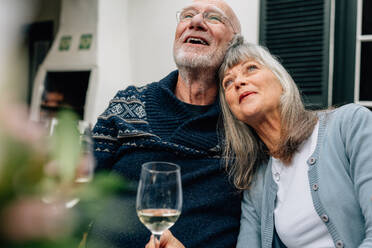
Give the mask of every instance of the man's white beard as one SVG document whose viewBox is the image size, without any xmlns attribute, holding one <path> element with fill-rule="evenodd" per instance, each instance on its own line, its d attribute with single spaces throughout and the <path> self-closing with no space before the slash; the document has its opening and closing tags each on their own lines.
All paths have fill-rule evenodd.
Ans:
<svg viewBox="0 0 372 248">
<path fill-rule="evenodd" d="M 187 52 L 182 49 L 178 49 L 177 51 L 174 51 L 174 60 L 178 68 L 182 67 L 191 68 L 218 68 L 222 62 L 223 58 L 223 53 L 222 55 L 221 51 L 217 51 L 214 53 L 202 54 L 192 53 L 191 51 L 187 51 Z"/>
</svg>

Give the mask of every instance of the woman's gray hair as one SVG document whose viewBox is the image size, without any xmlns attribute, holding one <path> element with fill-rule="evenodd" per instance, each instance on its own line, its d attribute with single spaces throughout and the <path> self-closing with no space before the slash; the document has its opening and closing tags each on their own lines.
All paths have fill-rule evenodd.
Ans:
<svg viewBox="0 0 372 248">
<path fill-rule="evenodd" d="M 235 118 L 228 105 L 225 99 L 224 90 L 220 83 L 220 99 L 224 130 L 223 128 L 224 140 L 223 154 L 229 173 L 233 178 L 234 185 L 239 189 L 248 189 L 252 182 L 258 167 L 267 160 L 269 154 L 280 159 L 285 163 L 289 163 L 303 141 L 307 139 L 312 132 L 317 120 L 316 114 L 310 111 L 305 110 L 299 91 L 293 79 L 277 59 L 265 48 L 256 44 L 245 43 L 242 36 L 236 35 L 231 44 L 227 52 L 223 63 L 220 68 L 219 75 L 221 83 L 226 71 L 243 61 L 251 59 L 266 67 L 274 73 L 281 85 L 283 90 L 280 100 L 281 134 L 279 148 L 275 151 L 269 152 L 265 145 L 251 127 Z"/>
</svg>

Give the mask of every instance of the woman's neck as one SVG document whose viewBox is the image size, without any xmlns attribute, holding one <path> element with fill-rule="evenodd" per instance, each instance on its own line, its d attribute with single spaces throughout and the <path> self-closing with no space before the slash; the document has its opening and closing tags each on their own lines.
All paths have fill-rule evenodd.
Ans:
<svg viewBox="0 0 372 248">
<path fill-rule="evenodd" d="M 252 125 L 251 125 L 264 144 L 265 144 L 271 154 L 276 152 L 279 147 L 281 139 L 281 130 L 282 132 L 281 125 L 280 115 L 281 114 L 277 113 L 275 114 L 270 116 L 259 122 Z"/>
</svg>

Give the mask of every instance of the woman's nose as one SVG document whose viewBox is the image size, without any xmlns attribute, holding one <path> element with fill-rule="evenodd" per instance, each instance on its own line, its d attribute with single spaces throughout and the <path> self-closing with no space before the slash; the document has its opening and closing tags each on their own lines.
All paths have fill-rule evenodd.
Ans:
<svg viewBox="0 0 372 248">
<path fill-rule="evenodd" d="M 246 81 L 244 80 L 236 80 L 235 83 L 235 87 L 238 89 L 241 87 L 246 85 Z"/>
</svg>

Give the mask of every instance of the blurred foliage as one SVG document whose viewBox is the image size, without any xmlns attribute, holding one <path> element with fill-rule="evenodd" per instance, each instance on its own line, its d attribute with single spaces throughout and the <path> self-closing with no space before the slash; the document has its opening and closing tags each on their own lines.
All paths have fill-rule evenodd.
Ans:
<svg viewBox="0 0 372 248">
<path fill-rule="evenodd" d="M 55 129 L 51 138 L 51 148 L 52 146 L 51 152 L 52 158 L 50 159 L 58 164 L 62 183 L 70 182 L 74 179 L 75 173 L 75 166 L 78 162 L 80 154 L 80 149 L 79 138 L 80 136 L 79 131 L 77 128 L 77 124 L 78 116 L 74 112 L 65 110 L 60 112 L 58 116 L 58 125 L 55 126 Z"/>
<path fill-rule="evenodd" d="M 41 132 L 36 125 L 31 127 L 31 122 L 17 116 L 13 118 L 6 115 L 0 109 L 0 247 L 15 248 L 65 248 L 78 247 L 93 220 L 108 199 L 115 194 L 125 192 L 128 188 L 128 182 L 120 176 L 112 174 L 96 174 L 90 183 L 74 185 L 74 179 L 75 167 L 78 162 L 80 154 L 79 132 L 76 127 L 77 116 L 71 112 L 67 111 L 61 112 L 58 117 L 58 124 L 52 137 L 48 137 L 45 132 Z M 73 188 L 73 196 L 80 199 L 79 203 L 71 209 L 64 208 L 59 212 L 53 213 L 57 209 L 53 204 L 59 203 L 48 204 L 41 201 L 46 192 L 52 192 L 61 187 L 62 184 L 67 190 Z M 37 217 L 43 221 L 43 215 L 49 223 L 32 223 L 31 225 L 35 230 L 42 225 L 46 226 L 47 236 L 40 232 L 36 235 L 23 235 L 22 221 L 26 221 L 23 216 L 27 214 L 33 218 Z M 45 165 L 52 160 L 57 161 L 59 172 L 55 178 L 45 174 Z M 16 230 L 14 235 L 10 237 L 12 227 Z M 58 233 L 50 233 L 55 226 Z M 17 111 L 12 111 L 11 115 L 18 115 Z M 18 124 L 20 128 L 13 128 Z M 10 119 L 14 121 L 14 125 Z"/>
<path fill-rule="evenodd" d="M 38 184 L 43 180 L 43 167 L 46 163 L 47 159 L 47 155 L 45 151 L 41 150 L 39 144 L 43 141 L 40 139 L 21 139 L 12 132 L 8 132 L 8 126 L 4 126 L 0 121 L 0 204 L 0 209 L 5 206 L 5 203 L 13 199 L 18 196 L 25 195 L 38 194 Z"/>
</svg>

